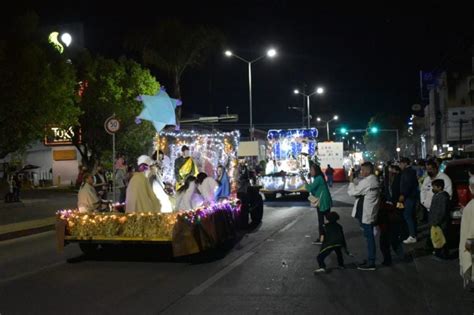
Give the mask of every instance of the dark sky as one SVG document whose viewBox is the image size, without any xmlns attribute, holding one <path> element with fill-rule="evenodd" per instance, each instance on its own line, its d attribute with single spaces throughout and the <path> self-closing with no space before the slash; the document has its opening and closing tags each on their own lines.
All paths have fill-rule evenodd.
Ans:
<svg viewBox="0 0 474 315">
<path fill-rule="evenodd" d="M 353 6 L 315 7 L 319 2 L 277 1 L 256 1 L 221 1 L 217 3 L 205 1 L 194 1 L 190 3 L 175 1 L 127 1 L 123 3 L 102 1 L 101 4 L 85 1 L 49 3 L 41 1 L 31 6 L 40 16 L 43 24 L 57 24 L 82 21 L 85 27 L 85 43 L 90 50 L 114 58 L 126 53 L 122 47 L 123 35 L 138 25 L 157 23 L 163 18 L 174 16 L 186 22 L 213 25 L 226 35 L 226 46 L 244 58 L 253 59 L 264 53 L 269 44 L 278 49 L 278 59 L 260 61 L 253 66 L 254 124 L 275 124 L 301 121 L 301 113 L 287 110 L 287 106 L 302 106 L 302 97 L 293 95 L 292 90 L 307 85 L 307 91 L 321 84 L 327 91 L 322 97 L 314 96 L 311 100 L 313 114 L 329 117 L 337 113 L 347 126 L 364 129 L 369 118 L 378 112 L 408 115 L 412 104 L 419 103 L 419 70 L 470 68 L 470 47 L 473 43 L 474 25 L 474 5 L 456 3 L 451 9 L 445 0 L 442 6 L 432 1 L 415 5 L 402 3 L 397 7 Z M 239 114 L 241 123 L 248 123 L 248 86 L 246 65 L 238 60 L 225 58 L 221 52 L 216 52 L 202 68 L 187 72 L 182 87 L 185 111 L 203 114 L 223 114 L 229 105 L 230 112 Z M 155 72 L 159 81 L 165 85 L 169 84 Z"/>
</svg>

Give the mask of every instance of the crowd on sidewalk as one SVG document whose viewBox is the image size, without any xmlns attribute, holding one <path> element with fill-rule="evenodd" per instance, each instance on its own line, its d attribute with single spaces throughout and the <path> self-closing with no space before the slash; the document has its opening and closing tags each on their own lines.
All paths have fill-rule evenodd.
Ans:
<svg viewBox="0 0 474 315">
<path fill-rule="evenodd" d="M 358 270 L 376 271 L 376 235 L 379 235 L 379 246 L 383 259 L 382 266 L 392 266 L 392 250 L 401 262 L 408 262 L 413 259 L 406 251 L 421 240 L 418 234 L 423 224 L 430 229 L 424 248 L 436 260 L 449 259 L 449 254 L 447 238 L 449 232 L 451 199 L 453 195 L 453 185 L 449 176 L 440 171 L 439 160 L 431 160 L 413 165 L 408 158 L 401 158 L 397 163 L 388 161 L 379 177 L 375 173 L 375 166 L 368 161 L 361 165 L 359 177 L 355 177 L 352 171 L 349 175 L 348 194 L 356 198 L 351 215 L 359 222 L 367 245 L 367 259 L 358 265 Z M 331 210 L 332 201 L 326 180 L 319 166 L 314 164 L 311 168 L 311 181 L 305 186 L 312 196 L 308 198 L 318 214 L 319 237 L 313 244 L 322 245 L 317 259 L 319 267 L 314 273 L 322 273 L 326 272 L 325 258 L 332 252 L 336 252 L 339 268 L 344 268 L 343 252 L 349 253 L 342 226 L 337 223 L 339 217 L 337 213 Z M 465 285 L 472 285 L 473 278 L 471 253 L 465 248 L 466 240 L 474 238 L 474 199 L 464 208 L 461 223 L 459 247 L 459 256 L 461 272 Z M 474 191 L 474 170 L 470 170 L 470 185 L 471 195 Z"/>
</svg>

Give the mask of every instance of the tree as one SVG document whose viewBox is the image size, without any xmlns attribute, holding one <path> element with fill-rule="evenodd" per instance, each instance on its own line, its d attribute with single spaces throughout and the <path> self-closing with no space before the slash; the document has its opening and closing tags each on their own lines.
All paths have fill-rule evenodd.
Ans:
<svg viewBox="0 0 474 315">
<path fill-rule="evenodd" d="M 387 133 L 382 129 L 397 129 L 402 130 L 403 122 L 403 118 L 399 116 L 382 113 L 378 113 L 370 119 L 367 127 L 367 131 L 364 137 L 364 142 L 368 151 L 374 152 L 376 159 L 386 161 L 396 156 L 396 137 L 394 132 Z M 377 130 L 377 132 L 371 132 L 371 130 Z"/>
<path fill-rule="evenodd" d="M 78 67 L 78 74 L 84 88 L 78 104 L 83 112 L 80 118 L 80 123 L 82 131 L 82 146 L 76 141 L 76 145 L 83 159 L 83 164 L 92 167 L 103 159 L 108 159 L 110 156 L 104 156 L 104 152 L 111 151 L 112 145 L 111 137 L 104 131 L 104 121 L 114 113 L 121 123 L 121 129 L 116 135 L 117 142 L 116 147 L 124 154 L 132 158 L 147 151 L 151 147 L 155 131 L 150 123 L 144 122 L 139 125 L 135 124 L 135 118 L 143 108 L 143 104 L 137 101 L 136 97 L 141 94 L 155 95 L 159 88 L 159 84 L 149 71 L 130 59 L 121 58 L 117 61 L 100 57 L 93 57 L 86 52 L 80 59 Z"/>
<path fill-rule="evenodd" d="M 175 19 L 163 20 L 156 28 L 137 31 L 131 34 L 126 41 L 125 46 L 140 53 L 143 61 L 146 65 L 151 66 L 162 72 L 172 81 L 172 95 L 176 98 L 181 99 L 181 80 L 183 75 L 186 70 L 201 65 L 205 60 L 211 50 L 218 47 L 223 40 L 223 35 L 218 31 L 209 27 L 198 25 L 187 25 Z M 178 118 L 180 118 L 180 107 L 178 107 Z"/>
<path fill-rule="evenodd" d="M 7 32 L 0 43 L 0 140 L 0 157 L 3 157 L 9 153 L 26 148 L 32 141 L 44 138 L 46 125 L 55 125 L 61 127 L 67 127 L 77 125 L 80 112 L 74 101 L 76 81 L 74 67 L 43 38 L 38 30 L 38 16 L 32 12 L 21 17 L 13 23 L 11 30 Z"/>
</svg>

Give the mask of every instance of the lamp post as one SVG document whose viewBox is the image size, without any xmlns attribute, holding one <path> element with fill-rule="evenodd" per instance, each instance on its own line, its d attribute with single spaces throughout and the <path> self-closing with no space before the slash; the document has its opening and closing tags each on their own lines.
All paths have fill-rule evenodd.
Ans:
<svg viewBox="0 0 474 315">
<path fill-rule="evenodd" d="M 308 112 L 307 121 L 307 126 L 308 130 L 310 127 L 310 96 L 317 94 L 321 94 L 320 95 L 324 93 L 324 89 L 321 87 L 317 87 L 315 91 L 314 92 L 310 94 L 306 94 L 301 92 L 297 89 L 294 90 L 294 94 L 298 94 L 302 95 L 306 97 L 307 107 L 307 114 Z"/>
<path fill-rule="evenodd" d="M 320 117 L 317 117 L 317 121 L 319 122 L 323 122 L 326 123 L 327 133 L 327 140 L 330 141 L 330 134 L 329 123 L 333 121 L 337 121 L 339 117 L 337 116 L 339 115 L 333 115 L 335 116 L 331 119 L 327 121 L 323 121 Z"/>
<path fill-rule="evenodd" d="M 249 92 L 249 105 L 250 117 L 249 122 L 250 140 L 253 140 L 254 131 L 253 120 L 252 94 L 252 64 L 266 57 L 272 58 L 276 56 L 277 54 L 276 50 L 272 48 L 266 52 L 266 54 L 259 57 L 253 60 L 248 60 L 241 57 L 233 53 L 232 51 L 228 50 L 225 51 L 225 55 L 228 57 L 234 57 L 248 64 L 248 72 Z"/>
</svg>

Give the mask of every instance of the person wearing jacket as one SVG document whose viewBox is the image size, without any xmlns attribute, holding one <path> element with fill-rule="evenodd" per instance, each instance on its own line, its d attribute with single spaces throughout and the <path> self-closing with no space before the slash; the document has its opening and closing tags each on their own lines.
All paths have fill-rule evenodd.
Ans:
<svg viewBox="0 0 474 315">
<path fill-rule="evenodd" d="M 302 180 L 306 183 L 305 187 L 308 192 L 313 196 L 320 199 L 319 205 L 317 208 L 319 231 L 319 236 L 317 240 L 313 244 L 322 244 L 324 236 L 324 218 L 329 212 L 332 206 L 332 199 L 323 173 L 319 165 L 313 163 L 310 168 L 310 176 L 312 177 L 312 181 L 310 184 L 303 175 Z"/>
<path fill-rule="evenodd" d="M 416 230 L 414 217 L 419 190 L 418 185 L 418 181 L 417 177 L 416 172 L 410 165 L 410 160 L 405 157 L 400 160 L 401 175 L 400 184 L 400 193 L 399 202 L 404 204 L 404 217 L 408 227 L 409 237 L 403 242 L 406 244 L 413 244 L 417 242 L 416 235 Z"/>
<path fill-rule="evenodd" d="M 452 182 L 448 175 L 444 173 L 439 171 L 437 164 L 433 161 L 427 161 L 426 166 L 427 175 L 424 179 L 421 187 L 420 196 L 420 201 L 423 206 L 429 211 L 432 203 L 432 199 L 434 195 L 432 191 L 432 182 L 437 179 L 443 180 L 444 184 L 444 191 L 448 193 L 451 198 L 453 192 L 452 189 Z"/>
<path fill-rule="evenodd" d="M 343 229 L 343 227 L 339 224 L 337 222 L 340 218 L 337 212 L 329 212 L 327 216 L 328 223 L 324 226 L 325 232 L 325 237 L 321 247 L 320 252 L 317 257 L 317 260 L 319 265 L 319 269 L 315 270 L 314 273 L 322 273 L 326 271 L 325 259 L 334 251 L 337 256 L 338 265 L 340 269 L 344 269 L 344 262 L 342 252 L 341 250 L 344 250 L 346 254 L 350 255 L 349 251 L 348 251 Z"/>
<path fill-rule="evenodd" d="M 432 199 L 430 211 L 429 216 L 429 227 L 440 227 L 446 237 L 446 232 L 448 224 L 449 216 L 449 209 L 450 197 L 448 193 L 444 189 L 444 181 L 441 179 L 437 179 L 432 182 L 432 189 L 434 194 Z M 434 255 L 440 258 L 446 258 L 447 254 L 447 250 L 446 245 L 444 247 L 434 250 Z"/>
<path fill-rule="evenodd" d="M 384 193 L 385 199 L 381 204 L 377 216 L 377 222 L 380 232 L 379 243 L 383 258 L 382 264 L 389 267 L 392 263 L 391 248 L 396 253 L 399 258 L 405 259 L 405 256 L 402 243 L 402 236 L 401 234 L 403 218 L 401 209 L 396 207 L 400 196 L 400 168 L 396 165 L 391 165 L 389 168 L 391 180 L 388 187 L 384 189 L 389 191 Z"/>
<path fill-rule="evenodd" d="M 352 216 L 359 221 L 363 230 L 367 243 L 368 261 L 358 266 L 358 270 L 376 270 L 375 264 L 376 254 L 376 249 L 374 233 L 374 226 L 376 219 L 379 206 L 379 183 L 377 178 L 374 174 L 374 168 L 373 164 L 369 162 L 364 162 L 361 167 L 361 172 L 362 179 L 358 180 L 354 179 L 352 173 L 349 177 L 348 195 L 358 198 L 357 199 L 353 207 Z"/>
</svg>

